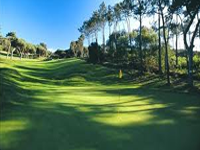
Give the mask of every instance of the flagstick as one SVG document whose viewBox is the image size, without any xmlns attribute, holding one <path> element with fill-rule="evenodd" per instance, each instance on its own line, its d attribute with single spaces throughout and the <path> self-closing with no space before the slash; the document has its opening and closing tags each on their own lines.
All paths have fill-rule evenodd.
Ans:
<svg viewBox="0 0 200 150">
<path fill-rule="evenodd" d="M 120 105 L 121 92 L 120 89 L 120 82 L 122 78 L 123 74 L 121 69 L 120 68 L 119 75 L 119 105 Z M 118 111 L 119 118 L 120 120 L 120 108 L 119 106 Z"/>
</svg>

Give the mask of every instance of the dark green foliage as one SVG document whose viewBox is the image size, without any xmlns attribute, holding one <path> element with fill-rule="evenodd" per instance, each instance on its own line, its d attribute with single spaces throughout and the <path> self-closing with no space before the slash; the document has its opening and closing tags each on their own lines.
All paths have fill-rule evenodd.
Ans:
<svg viewBox="0 0 200 150">
<path fill-rule="evenodd" d="M 127 51 L 129 44 L 128 37 L 125 31 L 120 31 L 122 32 L 117 32 L 112 34 L 109 36 L 109 40 L 107 41 L 107 45 L 108 49 L 107 52 L 107 56 L 109 60 L 107 61 L 119 62 L 119 60 L 123 61 L 129 57 L 127 57 L 128 55 L 128 51 Z"/>
<path fill-rule="evenodd" d="M 42 57 L 46 57 L 47 55 L 47 48 L 45 44 L 44 43 L 40 43 L 40 45 L 37 45 L 36 50 L 36 52 L 39 58 L 41 55 Z"/>
<path fill-rule="evenodd" d="M 196 13 L 195 11 L 199 9 L 200 9 L 199 6 L 200 8 L 200 1 L 196 0 L 174 0 L 171 6 L 170 7 L 171 12 L 178 11 L 176 12 L 180 12 L 184 11 L 182 9 L 183 6 L 186 6 L 188 10 L 186 11 L 185 9 L 184 15 L 187 16 L 191 14 L 189 13 Z"/>
<path fill-rule="evenodd" d="M 103 61 L 102 60 L 103 55 L 101 54 L 103 54 L 101 50 L 101 48 L 97 43 L 93 43 L 88 47 L 89 55 L 88 61 L 95 64 L 96 63 Z"/>
<path fill-rule="evenodd" d="M 55 53 L 54 51 L 54 55 L 59 57 L 56 57 L 60 59 L 66 58 L 66 54 L 67 56 L 66 51 L 60 50 L 58 49 Z"/>
<path fill-rule="evenodd" d="M 16 32 L 10 32 L 6 34 L 6 37 L 15 38 L 17 38 Z"/>
</svg>

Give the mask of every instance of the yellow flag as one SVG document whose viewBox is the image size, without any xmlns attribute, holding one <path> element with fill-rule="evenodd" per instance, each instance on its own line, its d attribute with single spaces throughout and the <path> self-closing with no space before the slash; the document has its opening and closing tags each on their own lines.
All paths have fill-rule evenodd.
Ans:
<svg viewBox="0 0 200 150">
<path fill-rule="evenodd" d="M 123 76 L 123 73 L 121 69 L 120 68 L 119 75 L 120 80 Z"/>
</svg>

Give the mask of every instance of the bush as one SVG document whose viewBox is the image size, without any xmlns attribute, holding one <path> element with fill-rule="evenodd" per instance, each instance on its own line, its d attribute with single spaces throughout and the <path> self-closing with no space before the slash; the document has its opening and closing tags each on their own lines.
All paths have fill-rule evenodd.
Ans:
<svg viewBox="0 0 200 150">
<path fill-rule="evenodd" d="M 96 63 L 104 61 L 103 60 L 103 56 L 104 58 L 103 53 L 101 50 L 101 47 L 96 43 L 92 43 L 88 48 L 89 52 L 89 56 L 88 61 L 95 64 Z"/>
</svg>

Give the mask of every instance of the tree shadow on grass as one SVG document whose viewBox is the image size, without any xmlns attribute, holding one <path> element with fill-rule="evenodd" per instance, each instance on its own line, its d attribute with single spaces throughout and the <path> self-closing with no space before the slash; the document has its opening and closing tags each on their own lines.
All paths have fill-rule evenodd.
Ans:
<svg viewBox="0 0 200 150">
<path fill-rule="evenodd" d="M 17 105 L 13 107 L 9 112 L 15 111 L 15 120 L 23 118 L 29 120 L 23 130 L 11 130 L 8 136 L 13 136 L 11 140 L 12 144 L 6 148 L 6 146 L 1 148 L 20 150 L 27 149 L 32 150 L 39 149 L 44 150 L 48 149 L 51 150 L 58 149 L 63 150 L 67 149 L 72 150 L 81 150 L 85 149 L 90 150 L 108 150 L 112 149 L 123 150 L 138 149 L 143 150 L 147 149 L 152 150 L 156 149 L 165 150 L 171 149 L 172 150 L 186 150 L 190 149 L 194 150 L 198 150 L 199 146 L 198 140 L 199 132 L 199 122 L 190 122 L 186 119 L 183 119 L 185 115 L 176 115 L 172 114 L 168 116 L 168 111 L 169 113 L 171 108 L 151 110 L 149 113 L 153 115 L 153 119 L 148 119 L 143 122 L 133 123 L 121 126 L 114 126 L 104 123 L 94 121 L 95 115 L 104 113 L 102 106 L 97 109 L 95 107 L 89 112 L 84 112 L 78 111 L 77 106 L 69 106 L 65 104 L 54 104 L 42 103 L 40 99 L 40 104 Z M 116 113 L 112 106 L 110 109 L 110 113 Z M 163 122 L 166 120 L 173 120 L 173 123 Z M 6 118 L 2 120 L 3 122 L 10 119 Z M 135 112 L 126 112 L 129 113 L 137 113 Z M 38 101 L 35 98 L 34 101 Z"/>
<path fill-rule="evenodd" d="M 62 90 L 48 92 L 48 87 L 45 92 L 38 89 L 25 88 L 12 80 L 13 78 L 21 82 L 21 77 L 24 83 L 29 82 L 35 84 L 35 80 L 24 80 L 25 77 L 15 70 L 9 69 L 0 69 L 1 83 L 1 114 L 0 118 L 1 124 L 0 133 L 0 148 L 4 150 L 48 150 L 113 150 L 174 150 L 199 150 L 200 146 L 199 135 L 200 137 L 200 108 L 199 95 L 192 95 L 166 92 L 148 89 L 147 87 L 129 88 L 120 88 L 121 101 L 118 100 L 119 90 L 110 88 L 99 89 L 93 88 L 85 88 L 84 92 L 80 90 L 73 91 L 85 100 L 84 93 L 90 93 L 91 96 L 96 94 L 102 99 L 104 99 L 103 95 L 107 95 L 111 97 L 116 97 L 116 101 L 111 103 L 95 104 L 73 103 L 74 99 L 70 100 L 66 98 L 66 102 L 51 102 L 46 99 L 54 95 L 59 98 L 63 94 Z M 51 81 L 47 80 L 47 82 L 42 82 L 43 86 L 50 85 Z M 35 97 L 38 95 L 44 97 L 43 99 Z M 127 100 L 122 97 L 134 97 Z M 33 75 L 33 79 L 35 75 L 40 75 L 45 78 L 41 73 Z M 65 94 L 72 93 L 69 89 Z M 74 76 L 73 71 L 70 76 Z M 128 122 L 125 120 L 131 120 Z"/>
<path fill-rule="evenodd" d="M 137 96 L 141 99 L 133 100 L 124 100 L 110 104 L 89 105 L 85 104 L 55 103 L 48 102 L 40 99 L 34 98 L 34 91 L 33 93 L 19 87 L 10 83 L 7 83 L 8 88 L 15 90 L 12 101 L 11 107 L 4 107 L 1 111 L 1 123 L 3 127 L 11 120 L 14 124 L 9 125 L 15 129 L 9 130 L 5 133 L 0 130 L 2 134 L 0 135 L 1 141 L 1 148 L 7 150 L 15 149 L 16 150 L 23 150 L 27 149 L 32 150 L 38 149 L 43 150 L 53 150 L 57 149 L 62 150 L 117 150 L 128 150 L 132 149 L 149 150 L 189 150 L 199 150 L 200 143 L 198 138 L 200 134 L 200 121 L 198 116 L 200 115 L 200 105 L 195 96 L 189 97 L 185 94 L 181 95 L 175 93 L 167 97 L 168 94 L 161 92 L 151 91 L 140 88 L 136 89 L 121 89 L 121 95 L 126 96 Z M 110 114 L 119 114 L 123 123 L 123 114 L 133 115 L 133 117 L 142 115 L 144 113 L 152 116 L 142 121 L 130 122 L 127 124 L 122 125 L 108 124 L 103 121 L 98 121 L 94 120 L 100 115 L 105 115 L 108 119 Z M 137 105 L 138 102 L 146 102 L 146 106 L 150 105 L 163 104 L 167 107 L 159 108 L 147 108 L 134 111 L 130 110 L 126 110 L 118 112 L 118 108 L 126 106 L 135 109 L 144 105 Z M 107 90 L 100 90 L 98 91 L 114 95 L 118 95 L 118 90 L 111 89 Z M 180 112 L 192 107 L 197 109 L 192 110 L 192 114 L 184 113 Z M 23 125 L 22 127 L 14 128 L 16 121 L 21 121 Z M 90 111 L 83 112 L 78 109 L 81 108 L 86 108 Z M 27 97 L 18 93 L 28 93 Z M 90 90 L 91 94 L 96 91 Z M 6 96 L 6 101 L 10 98 Z M 21 126 L 18 122 L 16 125 Z"/>
</svg>

